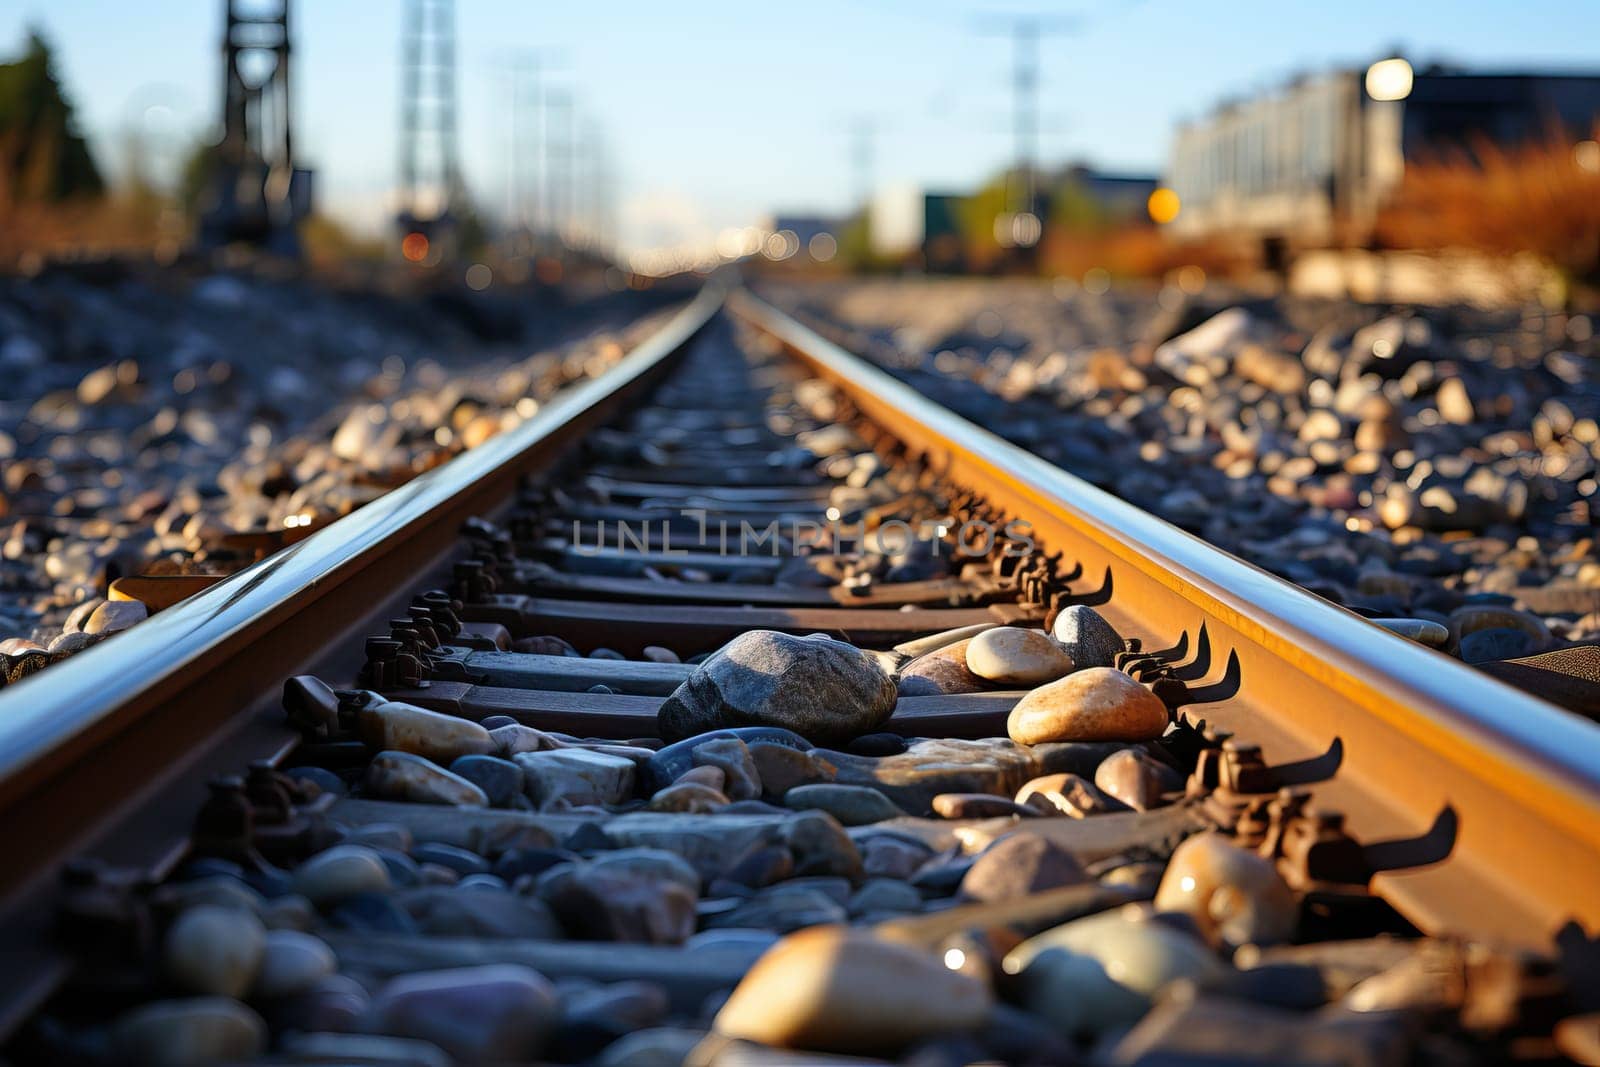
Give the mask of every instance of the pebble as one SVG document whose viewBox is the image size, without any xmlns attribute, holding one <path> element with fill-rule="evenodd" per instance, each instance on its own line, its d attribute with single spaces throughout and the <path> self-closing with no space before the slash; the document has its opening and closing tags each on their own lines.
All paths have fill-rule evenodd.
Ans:
<svg viewBox="0 0 1600 1067">
<path fill-rule="evenodd" d="M 337 970 L 337 960 L 331 948 L 321 939 L 299 930 L 275 929 L 265 933 L 264 949 L 251 991 L 252 997 L 279 998 L 307 992 Z"/>
<path fill-rule="evenodd" d="M 716 768 L 722 772 L 725 781 L 720 790 L 731 800 L 753 799 L 761 796 L 763 783 L 749 749 L 743 740 L 733 737 L 714 739 L 695 748 L 690 756 L 695 766 Z"/>
<path fill-rule="evenodd" d="M 826 636 L 796 637 L 769 631 L 751 631 L 736 637 L 701 665 L 663 703 L 657 717 L 660 735 L 670 743 L 714 729 L 744 726 L 775 726 L 791 730 L 815 744 L 845 743 L 852 737 L 876 730 L 892 714 L 896 698 L 895 683 L 876 656 Z"/>
<path fill-rule="evenodd" d="M 960 895 L 969 901 L 997 902 L 1017 899 L 1060 887 L 1079 884 L 1088 879 L 1083 867 L 1069 851 L 1023 830 L 1002 837 L 992 843 L 979 854 L 961 881 Z"/>
<path fill-rule="evenodd" d="M 408 827 L 399 823 L 378 821 L 347 828 L 343 839 L 344 843 L 364 845 L 374 849 L 390 851 L 403 854 L 409 853 L 414 844 L 414 836 Z"/>
<path fill-rule="evenodd" d="M 462 876 L 489 872 L 491 866 L 481 855 L 468 849 L 439 842 L 423 842 L 414 846 L 411 855 L 418 864 L 443 866 Z"/>
<path fill-rule="evenodd" d="M 887 732 L 880 732 L 853 738 L 845 747 L 845 751 L 855 755 L 878 757 L 898 755 L 906 751 L 910 745 L 906 739 L 896 734 Z"/>
<path fill-rule="evenodd" d="M 577 748 L 517 754 L 513 759 L 523 769 L 525 794 L 543 811 L 559 805 L 619 804 L 633 796 L 636 763 L 623 757 Z"/>
<path fill-rule="evenodd" d="M 862 839 L 859 848 L 863 873 L 870 877 L 880 877 L 903 880 L 910 880 L 928 860 L 932 853 L 926 845 L 887 834 L 879 834 Z"/>
<path fill-rule="evenodd" d="M 1031 691 L 1014 706 L 1006 723 L 1011 739 L 1024 745 L 1052 741 L 1140 741 L 1158 738 L 1167 728 L 1169 716 L 1165 705 L 1148 688 L 1120 671 L 1104 667 L 1089 667 Z"/>
<path fill-rule="evenodd" d="M 263 925 L 253 912 L 210 905 L 188 908 L 174 920 L 164 938 L 164 962 L 167 975 L 185 992 L 231 998 L 241 998 L 251 986 L 261 965 L 267 938 Z"/>
<path fill-rule="evenodd" d="M 360 894 L 384 893 L 391 887 L 391 881 L 388 868 L 377 852 L 367 846 L 340 844 L 311 856 L 293 871 L 294 890 L 316 904 L 324 904 Z"/>
<path fill-rule="evenodd" d="M 418 932 L 418 926 L 394 895 L 382 892 L 361 892 L 339 898 L 327 911 L 328 921 L 336 928 L 357 932 L 376 933 L 411 934 Z"/>
<path fill-rule="evenodd" d="M 649 982 L 627 981 L 565 997 L 561 1024 L 551 1043 L 551 1057 L 563 1061 L 590 1061 L 602 1050 L 619 1038 L 663 1022 L 669 1012 L 669 996 L 661 986 Z"/>
<path fill-rule="evenodd" d="M 799 786 L 830 782 L 837 775 L 837 768 L 820 754 L 800 751 L 784 745 L 758 741 L 750 744 L 748 749 L 765 794 L 778 797 Z"/>
<path fill-rule="evenodd" d="M 1017 793 L 1015 802 L 1028 806 L 1041 813 L 1050 814 L 1061 813 L 1076 819 L 1109 811 L 1125 810 L 1126 805 L 1102 792 L 1095 784 L 1076 774 L 1063 773 L 1038 777 L 1028 782 Z"/>
<path fill-rule="evenodd" d="M 1409 640 L 1436 649 L 1443 649 L 1449 644 L 1450 632 L 1443 624 L 1431 620 L 1408 618 L 1372 618 L 1370 622 Z"/>
<path fill-rule="evenodd" d="M 291 1062 L 358 1065 L 362 1067 L 454 1067 L 454 1060 L 435 1044 L 419 1040 L 371 1034 L 334 1032 L 297 1032 L 287 1034 L 281 1044 Z"/>
<path fill-rule="evenodd" d="M 648 802 L 647 811 L 707 814 L 725 807 L 732 802 L 729 797 L 713 787 L 696 782 L 680 780 L 678 783 L 656 792 Z"/>
<path fill-rule="evenodd" d="M 482 791 L 488 806 L 499 808 L 508 806 L 514 797 L 523 791 L 523 773 L 521 768 L 512 761 L 488 755 L 473 754 L 457 758 L 449 766 L 450 772 L 475 786 Z"/>
<path fill-rule="evenodd" d="M 891 1051 L 925 1037 L 974 1029 L 983 1023 L 993 1000 L 984 984 L 949 970 L 929 954 L 844 927 L 816 927 L 791 934 L 768 951 L 745 976 L 716 1016 L 714 1027 L 721 1034 L 780 1047 L 845 1053 Z"/>
<path fill-rule="evenodd" d="M 680 944 L 695 932 L 698 877 L 691 871 L 693 886 L 661 877 L 657 871 L 601 866 L 593 863 L 554 868 L 538 878 L 537 891 L 571 936 L 579 939 L 650 944 Z"/>
<path fill-rule="evenodd" d="M 47 650 L 53 654 L 72 655 L 84 650 L 97 642 L 97 636 L 87 633 L 64 632 L 50 641 Z M 13 639 L 8 639 L 7 642 L 0 642 L 0 651 L 14 652 L 3 647 Z"/>
<path fill-rule="evenodd" d="M 738 738 L 754 751 L 754 745 L 763 744 L 806 753 L 813 748 L 812 743 L 790 730 L 772 727 L 742 727 L 705 733 L 659 748 L 641 767 L 642 781 L 645 789 L 652 792 L 671 783 L 694 766 L 693 754 L 700 746 L 720 739 L 732 737 Z"/>
<path fill-rule="evenodd" d="M 1183 779 L 1177 771 L 1136 749 L 1126 749 L 1110 756 L 1101 762 L 1095 773 L 1094 785 L 1106 795 L 1137 811 L 1146 811 L 1163 804 L 1163 795 L 1181 790 L 1183 786 Z"/>
<path fill-rule="evenodd" d="M 719 767 L 708 766 L 697 766 L 679 776 L 673 783 L 674 785 L 689 784 L 700 785 L 721 792 L 726 782 L 726 775 Z"/>
<path fill-rule="evenodd" d="M 259 1015 L 236 1000 L 222 997 L 201 997 L 190 999 L 157 1001 L 134 1009 L 119 1018 L 111 1029 L 111 1045 L 123 1061 L 154 1067 L 180 1067 L 193 1064 L 248 1060 L 264 1054 L 268 1037 L 266 1025 Z"/>
<path fill-rule="evenodd" d="M 1124 642 L 1113 627 L 1093 608 L 1083 605 L 1073 604 L 1063 609 L 1054 622 L 1051 635 L 1078 668 L 1113 667 L 1116 655 L 1124 650 Z"/>
<path fill-rule="evenodd" d="M 316 792 L 312 795 L 322 794 L 343 795 L 348 792 L 348 788 L 342 778 L 325 768 L 313 766 L 287 768 L 283 773 L 288 777 L 294 780 L 303 788 L 312 787 Z"/>
<path fill-rule="evenodd" d="M 543 731 L 518 723 L 498 725 L 489 732 L 493 746 L 492 754 L 499 758 L 510 759 L 519 753 L 543 751 L 561 747 L 556 741 Z"/>
<path fill-rule="evenodd" d="M 795 810 L 820 810 L 832 816 L 845 826 L 860 826 L 900 817 L 906 814 L 879 791 L 867 787 L 827 783 L 798 786 L 785 793 L 783 799 L 785 806 Z"/>
<path fill-rule="evenodd" d="M 1153 901 L 1158 910 L 1190 914 L 1205 937 L 1233 948 L 1243 944 L 1270 945 L 1288 940 L 1295 932 L 1299 914 L 1299 904 L 1271 861 L 1209 831 L 1189 838 L 1173 852 Z"/>
<path fill-rule="evenodd" d="M 309 931 L 316 922 L 316 911 L 310 901 L 297 893 L 289 893 L 264 903 L 260 910 L 260 917 L 267 930 L 284 930 Z"/>
<path fill-rule="evenodd" d="M 211 906 L 245 911 L 258 915 L 265 903 L 260 893 L 242 881 L 242 871 L 201 876 L 170 887 L 175 907 L 185 910 L 199 906 Z"/>
<path fill-rule="evenodd" d="M 984 793 L 1010 797 L 1022 783 L 1047 769 L 1043 752 L 1017 744 L 1003 738 L 979 740 L 929 739 L 914 740 L 903 753 L 889 757 L 868 758 L 832 752 L 822 754 L 836 766 L 836 783 L 868 786 L 884 794 L 903 810 L 920 815 L 931 811 L 933 797 L 945 793 Z"/>
<path fill-rule="evenodd" d="M 463 1063 L 536 1060 L 559 1018 L 559 1007 L 553 986 L 541 975 L 528 967 L 506 964 L 482 966 L 415 973 L 392 979 L 374 996 L 371 1013 L 372 1027 L 377 1033 L 428 1041 Z"/>
<path fill-rule="evenodd" d="M 943 694 L 959 694 L 979 692 L 988 688 L 984 679 L 969 669 L 966 655 L 972 641 L 968 638 L 924 654 L 907 663 L 899 672 L 897 690 L 899 694 L 909 696 Z"/>
<path fill-rule="evenodd" d="M 677 1027 L 658 1027 L 632 1033 L 618 1040 L 606 1048 L 594 1062 L 599 1067 L 680 1067 L 689 1062 L 690 1055 L 706 1036 L 704 1031 Z"/>
<path fill-rule="evenodd" d="M 476 722 L 393 701 L 379 701 L 360 709 L 357 716 L 359 730 L 363 741 L 372 748 L 382 751 L 391 750 L 413 754 L 446 765 L 462 755 L 492 753 L 496 746 L 486 730 Z"/>
<path fill-rule="evenodd" d="M 261 1002 L 261 1008 L 273 1032 L 280 1034 L 287 1032 L 342 1032 L 359 1030 L 371 1005 L 366 989 L 347 975 L 333 974 L 324 978 L 303 992 Z"/>
<path fill-rule="evenodd" d="M 979 634 L 967 643 L 966 660 L 968 669 L 974 674 L 991 682 L 1014 687 L 1029 687 L 1056 680 L 1070 673 L 1075 665 L 1071 656 L 1058 644 L 1042 632 L 1018 627 L 997 627 Z"/>
<path fill-rule="evenodd" d="M 376 755 L 368 766 L 363 781 L 365 790 L 374 797 L 464 807 L 486 807 L 490 802 L 483 789 L 468 780 L 443 768 L 423 757 L 402 751 L 385 751 Z"/>
<path fill-rule="evenodd" d="M 108 634 L 127 629 L 148 618 L 148 610 L 142 602 L 135 600 L 111 600 L 100 604 L 82 625 L 82 632 L 89 634 Z"/>
<path fill-rule="evenodd" d="M 1155 994 L 1178 978 L 1204 983 L 1220 981 L 1227 970 L 1204 943 L 1164 923 L 1153 920 L 1135 904 L 1118 910 L 1078 919 L 1029 938 L 1006 955 L 1001 968 L 1013 978 L 1023 1007 L 1052 1024 L 1064 1035 L 1098 1034 L 1132 1025 L 1146 1012 Z"/>
<path fill-rule="evenodd" d="M 560 940 L 564 935 L 562 927 L 544 901 L 499 890 L 474 890 L 468 887 L 427 886 L 405 891 L 398 895 L 399 902 L 422 932 L 433 936 L 502 939 Z"/>
<path fill-rule="evenodd" d="M 906 882 L 897 878 L 870 878 L 849 897 L 848 909 L 852 916 L 889 912 L 916 912 L 921 910 L 923 902 L 921 894 Z"/>
<path fill-rule="evenodd" d="M 788 849 L 782 846 L 757 844 L 721 874 L 712 888 L 723 887 L 730 884 L 751 888 L 761 888 L 792 876 L 794 869 L 794 860 Z"/>
<path fill-rule="evenodd" d="M 986 794 L 960 794 L 951 793 L 934 796 L 932 803 L 934 813 L 946 819 L 982 819 L 1014 816 L 1031 817 L 1040 814 L 1039 810 L 1007 799 Z"/>
</svg>

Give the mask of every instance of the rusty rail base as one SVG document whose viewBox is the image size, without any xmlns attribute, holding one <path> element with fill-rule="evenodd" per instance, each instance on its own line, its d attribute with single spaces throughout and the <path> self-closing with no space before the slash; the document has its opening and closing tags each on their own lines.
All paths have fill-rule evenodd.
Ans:
<svg viewBox="0 0 1600 1067">
<path fill-rule="evenodd" d="M 1371 887 L 1426 933 L 1460 933 L 1548 950 L 1554 932 L 1571 920 L 1592 931 L 1600 926 L 1600 729 L 1556 707 L 1368 623 L 1147 514 L 957 416 L 742 290 L 728 304 L 735 316 L 768 335 L 849 396 L 859 410 L 959 483 L 978 489 L 1005 513 L 1029 522 L 1042 544 L 1082 565 L 1084 587 L 1106 584 L 1109 601 L 1096 607 L 1123 633 L 1142 635 L 1156 648 L 1205 627 L 1218 665 L 1237 655 L 1240 685 L 1234 698 L 1190 710 L 1261 747 L 1272 764 L 1319 758 L 1338 771 L 1315 787 L 1318 807 L 1342 810 L 1351 833 L 1365 842 L 1387 842 L 1390 853 L 1435 861 L 1377 875 Z"/>
<path fill-rule="evenodd" d="M 328 658 L 355 649 L 417 591 L 417 583 L 453 558 L 462 521 L 507 505 L 524 475 L 549 465 L 653 383 L 723 304 L 725 286 L 714 282 L 606 374 L 562 392 L 529 421 L 438 467 L 271 557 L 73 658 L 72 663 L 0 690 L 0 839 L 7 842 L 7 863 L 0 867 L 0 1040 L 12 1034 L 69 974 L 70 959 L 51 935 L 56 884 L 63 861 L 77 856 L 162 877 L 181 858 L 209 776 L 240 773 L 252 759 L 280 760 L 298 740 L 285 726 L 278 703 L 284 678 L 311 670 L 351 678 L 360 662 Z"/>
</svg>

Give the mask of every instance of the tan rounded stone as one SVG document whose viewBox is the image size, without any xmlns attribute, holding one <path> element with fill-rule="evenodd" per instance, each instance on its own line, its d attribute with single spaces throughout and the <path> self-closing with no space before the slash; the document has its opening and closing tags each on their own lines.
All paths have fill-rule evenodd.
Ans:
<svg viewBox="0 0 1600 1067">
<path fill-rule="evenodd" d="M 1174 851 L 1153 902 L 1158 910 L 1184 912 L 1192 916 L 1203 934 L 1212 941 L 1231 945 L 1254 944 L 1269 945 L 1290 939 L 1296 928 L 1299 908 L 1292 892 L 1270 860 L 1244 849 L 1215 833 L 1203 833 L 1187 839 Z"/>
<path fill-rule="evenodd" d="M 778 1047 L 847 1052 L 893 1049 L 932 1035 L 970 1029 L 982 1024 L 991 1007 L 991 994 L 983 983 L 948 969 L 930 954 L 842 926 L 817 926 L 789 935 L 763 955 L 744 978 L 715 1018 L 717 1032 Z"/>
<path fill-rule="evenodd" d="M 200 906 L 186 910 L 173 922 L 166 935 L 164 944 L 165 968 L 170 978 L 187 992 L 237 998 L 246 992 L 255 978 L 263 956 L 266 934 L 258 917 L 249 911 L 211 906 Z"/>
<path fill-rule="evenodd" d="M 419 756 L 407 752 L 385 751 L 378 754 L 368 766 L 364 779 L 365 788 L 374 797 L 467 807 L 488 807 L 488 797 L 480 787 L 464 778 Z"/>
<path fill-rule="evenodd" d="M 998 627 L 978 635 L 967 642 L 966 665 L 972 673 L 990 681 L 1007 685 L 1032 686 L 1056 680 L 1072 672 L 1074 664 L 1070 655 L 1041 631 L 1015 627 Z"/>
<path fill-rule="evenodd" d="M 1139 750 L 1131 748 L 1114 753 L 1101 762 L 1095 772 L 1094 785 L 1106 795 L 1137 811 L 1145 811 L 1162 805 L 1164 794 L 1181 790 L 1184 779 L 1174 770 Z"/>
<path fill-rule="evenodd" d="M 1108 811 L 1122 810 L 1121 803 L 1107 796 L 1093 783 L 1079 775 L 1068 773 L 1059 773 L 1039 777 L 1028 782 L 1016 793 L 1015 802 L 1044 814 L 1063 814 L 1076 819 Z"/>
<path fill-rule="evenodd" d="M 699 782 L 681 780 L 655 793 L 647 805 L 647 810 L 655 812 L 684 812 L 701 814 L 712 812 L 730 803 L 729 798 L 717 789 Z"/>
<path fill-rule="evenodd" d="M 726 783 L 726 777 L 724 772 L 720 767 L 709 765 L 702 765 L 691 768 L 673 781 L 674 785 L 692 783 L 704 786 L 720 792 Z"/>
<path fill-rule="evenodd" d="M 358 714 L 358 726 L 363 741 L 373 749 L 407 752 L 446 765 L 461 755 L 488 754 L 496 751 L 495 742 L 479 723 L 395 701 L 385 701 L 362 709 Z"/>
<path fill-rule="evenodd" d="M 1157 738 L 1166 730 L 1169 718 L 1166 706 L 1147 687 L 1114 668 L 1087 668 L 1032 690 L 1016 704 L 1008 718 L 1008 735 L 1017 743 L 1028 744 L 1058 741 L 1139 741 Z"/>
</svg>

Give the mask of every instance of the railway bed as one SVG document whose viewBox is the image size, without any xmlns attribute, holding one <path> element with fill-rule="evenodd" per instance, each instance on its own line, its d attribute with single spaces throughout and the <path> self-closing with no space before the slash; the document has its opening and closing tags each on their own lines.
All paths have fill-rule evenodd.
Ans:
<svg viewBox="0 0 1600 1067">
<path fill-rule="evenodd" d="M 0 873 L 0 1020 L 11 1061 L 365 1063 L 1215 1063 L 1600 1062 L 1593 931 L 1600 915 L 1600 751 L 1593 724 L 1301 592 L 1115 500 L 938 408 L 748 295 L 710 288 L 609 372 L 560 395 L 532 419 L 247 570 L 195 593 L 61 667 L 0 690 L 0 815 L 11 860 Z"/>
</svg>

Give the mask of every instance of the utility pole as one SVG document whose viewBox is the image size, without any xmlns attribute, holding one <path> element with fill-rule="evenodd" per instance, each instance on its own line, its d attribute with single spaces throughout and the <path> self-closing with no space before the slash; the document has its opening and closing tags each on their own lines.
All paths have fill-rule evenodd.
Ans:
<svg viewBox="0 0 1600 1067">
<path fill-rule="evenodd" d="M 605 225 L 607 188 L 606 155 L 603 130 L 597 118 L 587 113 L 580 122 L 577 144 L 578 203 L 576 213 L 581 222 L 584 243 L 592 252 L 602 251 Z"/>
<path fill-rule="evenodd" d="M 430 243 L 437 244 L 439 254 L 453 254 L 455 212 L 464 198 L 458 159 L 454 17 L 453 0 L 408 0 L 402 39 L 402 79 L 399 178 L 401 203 L 396 220 L 407 242 L 402 248 L 410 258 L 412 250 L 421 249 L 425 255 Z M 420 244 L 411 242 L 411 234 L 425 238 Z"/>
<path fill-rule="evenodd" d="M 1081 24 L 1078 18 L 1022 14 L 982 19 L 981 30 L 987 34 L 1010 36 L 1013 46 L 1013 68 L 1012 72 L 1014 157 L 1013 170 L 1007 181 L 1007 223 L 1012 243 L 1027 247 L 1036 243 L 1041 233 L 1037 192 L 1037 149 L 1039 118 L 1038 93 L 1040 80 L 1039 40 L 1044 35 L 1076 32 Z"/>
<path fill-rule="evenodd" d="M 543 77 L 557 53 L 553 48 L 530 48 L 513 51 L 505 60 L 508 79 L 509 119 L 507 163 L 506 222 L 508 228 L 526 234 L 537 233 L 539 229 L 543 178 L 542 141 Z"/>
<path fill-rule="evenodd" d="M 248 242 L 291 256 L 299 253 L 294 225 L 310 211 L 311 172 L 295 168 L 289 75 L 291 51 L 290 0 L 247 9 L 236 0 L 224 0 L 222 130 L 216 153 L 216 169 L 201 222 L 201 243 L 213 248 L 235 242 Z"/>
<path fill-rule="evenodd" d="M 565 88 L 553 88 L 543 94 L 543 121 L 545 189 L 547 198 L 545 215 L 546 225 L 559 242 L 563 242 L 571 221 L 574 153 L 573 148 L 573 103 L 571 91 Z"/>
<path fill-rule="evenodd" d="M 854 175 L 854 199 L 862 212 L 867 210 L 873 194 L 876 148 L 876 137 L 879 131 L 878 120 L 864 116 L 860 116 L 851 121 L 851 158 Z"/>
</svg>

